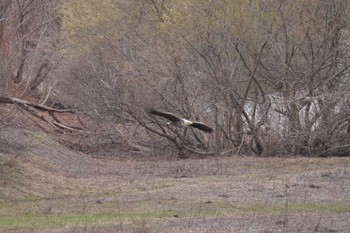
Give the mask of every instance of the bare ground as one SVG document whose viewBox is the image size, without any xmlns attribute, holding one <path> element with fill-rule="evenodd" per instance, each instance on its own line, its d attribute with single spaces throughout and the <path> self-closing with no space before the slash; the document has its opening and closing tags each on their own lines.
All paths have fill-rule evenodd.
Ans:
<svg viewBox="0 0 350 233">
<path fill-rule="evenodd" d="M 344 232 L 350 232 L 350 158 L 265 158 L 219 157 L 179 160 L 167 157 L 110 157 L 96 158 L 72 151 L 57 143 L 45 134 L 12 130 L 6 131 L 9 139 L 0 151 L 0 181 L 2 187 L 0 193 L 0 231 L 5 232 L 165 232 Z"/>
</svg>

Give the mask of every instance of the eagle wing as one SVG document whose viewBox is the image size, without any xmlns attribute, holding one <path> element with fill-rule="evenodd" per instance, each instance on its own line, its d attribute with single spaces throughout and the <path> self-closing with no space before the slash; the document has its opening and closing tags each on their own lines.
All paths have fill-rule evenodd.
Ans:
<svg viewBox="0 0 350 233">
<path fill-rule="evenodd" d="M 173 114 L 169 112 L 162 112 L 154 110 L 152 110 L 151 109 L 150 114 L 160 116 L 165 118 L 169 120 L 174 123 L 177 123 L 181 121 L 181 118 L 180 118 Z"/>
<path fill-rule="evenodd" d="M 198 129 L 203 131 L 207 133 L 212 133 L 213 131 L 214 130 L 205 124 L 201 122 L 192 122 L 191 126 Z"/>
</svg>

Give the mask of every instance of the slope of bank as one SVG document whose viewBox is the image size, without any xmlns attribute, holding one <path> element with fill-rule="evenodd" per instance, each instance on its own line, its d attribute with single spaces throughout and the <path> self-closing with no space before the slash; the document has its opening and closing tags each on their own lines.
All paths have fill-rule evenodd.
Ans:
<svg viewBox="0 0 350 233">
<path fill-rule="evenodd" d="M 88 156 L 75 151 L 70 150 L 59 143 L 49 135 L 40 131 L 36 132 L 21 128 L 6 127 L 2 127 L 0 139 L 0 182 L 2 187 L 0 190 L 0 199 L 9 199 L 45 197 L 46 198 L 51 196 L 64 195 L 74 184 L 75 180 L 70 178 L 89 173 L 94 169 L 94 162 L 92 158 Z"/>
</svg>

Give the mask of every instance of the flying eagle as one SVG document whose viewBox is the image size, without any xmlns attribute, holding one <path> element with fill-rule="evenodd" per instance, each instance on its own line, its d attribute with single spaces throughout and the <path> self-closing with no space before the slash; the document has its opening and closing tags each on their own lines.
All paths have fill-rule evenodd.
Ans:
<svg viewBox="0 0 350 233">
<path fill-rule="evenodd" d="M 213 129 L 201 122 L 186 120 L 188 119 L 181 118 L 169 112 L 162 112 L 154 110 L 151 110 L 150 113 L 151 114 L 163 117 L 171 121 L 169 124 L 173 124 L 179 126 L 186 127 L 190 126 L 198 129 L 203 131 L 207 133 L 212 133 L 213 131 Z"/>
</svg>

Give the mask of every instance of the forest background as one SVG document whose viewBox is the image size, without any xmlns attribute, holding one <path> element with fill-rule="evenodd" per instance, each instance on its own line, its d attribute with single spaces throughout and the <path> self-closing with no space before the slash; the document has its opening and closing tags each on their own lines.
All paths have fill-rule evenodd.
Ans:
<svg viewBox="0 0 350 233">
<path fill-rule="evenodd" d="M 249 0 L 222 1 L 202 0 L 106 0 L 102 1 L 92 0 L 1 0 L 0 6 L 0 103 L 2 108 L 12 105 L 11 112 L 2 111 L 1 127 L 17 118 L 12 117 L 19 111 L 29 112 L 31 116 L 57 130 L 75 133 L 75 138 L 90 138 L 89 146 L 102 149 L 111 146 L 118 151 L 131 151 L 148 155 L 169 154 L 184 157 L 191 155 L 247 155 L 270 156 L 296 155 L 313 156 L 344 156 L 350 153 L 350 85 L 349 68 L 350 30 L 349 0 L 324 1 L 314 0 Z M 215 129 L 210 135 L 194 129 L 185 130 L 167 126 L 163 121 L 148 114 L 149 109 L 165 110 L 190 119 L 203 121 Z M 73 113 L 81 124 L 74 128 L 70 121 L 49 121 L 41 112 Z M 78 139 L 72 147 L 83 150 L 84 146 Z M 1 131 L 0 138 L 5 137 Z"/>
</svg>

